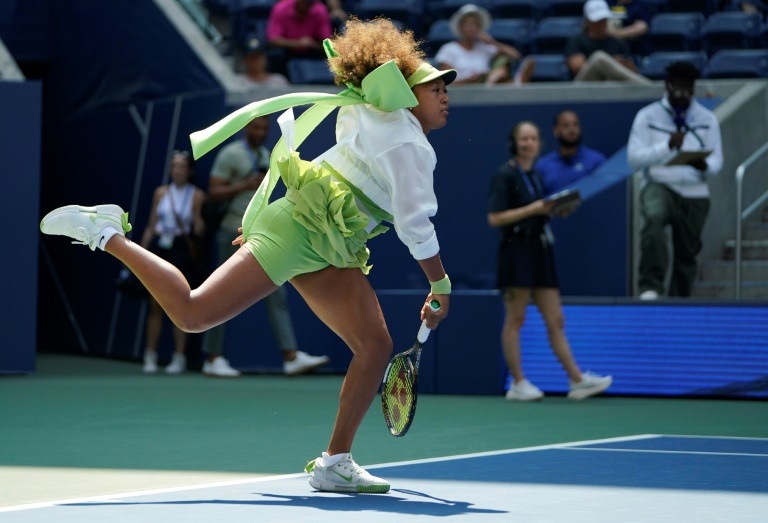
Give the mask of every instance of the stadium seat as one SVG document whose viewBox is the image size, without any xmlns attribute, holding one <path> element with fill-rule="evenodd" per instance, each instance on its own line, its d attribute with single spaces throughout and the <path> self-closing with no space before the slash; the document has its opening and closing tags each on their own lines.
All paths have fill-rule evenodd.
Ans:
<svg viewBox="0 0 768 523">
<path fill-rule="evenodd" d="M 764 49 L 757 50 L 724 50 L 716 52 L 709 60 L 704 76 L 706 78 L 768 78 L 768 50 Z"/>
<path fill-rule="evenodd" d="M 540 20 L 543 16 L 542 2 L 538 0 L 492 0 L 489 9 L 492 15 L 496 18 L 525 18 L 529 19 Z"/>
<path fill-rule="evenodd" d="M 719 0 L 667 0 L 664 9 L 666 12 L 673 13 L 701 13 L 706 16 L 714 13 L 719 10 Z"/>
<path fill-rule="evenodd" d="M 537 54 L 558 54 L 563 53 L 566 42 L 573 36 L 580 32 L 582 25 L 582 17 L 549 17 L 541 20 L 535 30 L 532 41 L 532 50 Z"/>
<path fill-rule="evenodd" d="M 583 17 L 583 11 L 585 0 L 547 0 L 542 2 L 546 17 Z"/>
<path fill-rule="evenodd" d="M 651 20 L 649 35 L 652 52 L 663 52 L 692 51 L 701 49 L 701 31 L 706 19 L 702 13 L 662 13 L 654 16 Z"/>
<path fill-rule="evenodd" d="M 764 28 L 761 13 L 734 12 L 720 12 L 712 14 L 706 21 L 702 29 L 702 47 L 710 56 L 718 51 L 726 49 L 745 49 L 761 47 L 762 32 Z"/>
<path fill-rule="evenodd" d="M 526 57 L 535 61 L 535 67 L 530 82 L 562 82 L 571 80 L 570 72 L 567 66 L 566 59 L 563 54 L 534 54 Z"/>
<path fill-rule="evenodd" d="M 425 43 L 421 46 L 427 55 L 433 57 L 443 44 L 457 39 L 453 33 L 450 26 L 449 20 L 442 19 L 435 22 L 431 25 L 425 39 Z"/>
<path fill-rule="evenodd" d="M 422 22 L 423 16 L 423 6 L 421 0 L 361 0 L 358 4 L 354 13 L 355 15 L 364 20 L 374 19 L 378 16 L 384 16 L 393 20 L 401 22 L 405 26 L 412 30 L 417 37 L 422 36 L 423 26 Z"/>
<path fill-rule="evenodd" d="M 487 32 L 495 39 L 499 41 L 513 46 L 524 55 L 529 52 L 531 41 L 535 26 L 535 21 L 532 19 L 506 19 L 498 18 L 493 20 Z"/>
<path fill-rule="evenodd" d="M 334 76 L 329 69 L 326 61 L 319 59 L 292 59 L 287 62 L 288 77 L 291 83 L 299 85 L 334 85 Z"/>
<path fill-rule="evenodd" d="M 248 34 L 258 31 L 258 24 L 265 25 L 271 10 L 277 0 L 230 0 L 231 4 L 230 14 L 231 26 L 231 42 L 235 45 L 241 43 Z"/>
<path fill-rule="evenodd" d="M 708 57 L 703 51 L 694 51 L 690 52 L 659 52 L 653 53 L 643 58 L 640 63 L 639 72 L 642 75 L 653 80 L 661 80 L 666 79 L 666 67 L 672 63 L 679 61 L 686 61 L 694 64 L 699 70 L 703 74 L 707 65 Z"/>
</svg>

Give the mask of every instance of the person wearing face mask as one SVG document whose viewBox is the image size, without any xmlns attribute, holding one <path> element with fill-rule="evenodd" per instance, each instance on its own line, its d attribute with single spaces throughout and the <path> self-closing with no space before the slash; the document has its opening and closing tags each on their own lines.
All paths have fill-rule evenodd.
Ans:
<svg viewBox="0 0 768 523">
<path fill-rule="evenodd" d="M 491 181 L 487 219 L 490 226 L 499 229 L 499 244 L 497 258 L 497 285 L 503 296 L 505 317 L 501 338 L 504 357 L 513 380 L 506 394 L 506 399 L 512 401 L 537 401 L 545 394 L 526 378 L 522 365 L 520 338 L 520 330 L 524 323 L 528 302 L 532 299 L 539 310 L 547 327 L 551 347 L 570 380 L 569 400 L 582 400 L 605 391 L 612 383 L 612 376 L 602 376 L 588 372 L 582 373 L 573 356 L 564 328 L 565 323 L 554 259 L 553 246 L 554 238 L 548 222 L 553 212 L 564 216 L 567 212 L 555 211 L 555 201 L 546 201 L 541 179 L 533 164 L 540 151 L 540 135 L 538 127 L 530 121 L 522 121 L 513 127 L 509 136 L 509 150 L 511 158 L 498 169 Z"/>
<path fill-rule="evenodd" d="M 699 70 L 690 62 L 676 62 L 667 66 L 666 91 L 662 99 L 641 109 L 635 117 L 631 130 L 627 150 L 630 168 L 643 171 L 644 181 L 640 199 L 641 211 L 644 221 L 641 233 L 641 254 L 639 272 L 639 290 L 641 299 L 655 299 L 662 295 L 690 297 L 697 272 L 696 257 L 702 248 L 701 235 L 710 206 L 707 178 L 717 174 L 722 168 L 723 160 L 720 126 L 714 114 L 694 99 L 695 82 L 699 77 Z M 669 289 L 665 293 L 664 284 L 669 262 L 669 256 L 664 228 L 671 227 L 673 253 Z M 675 160 L 680 151 L 703 151 L 706 156 L 690 159 L 681 164 Z"/>
<path fill-rule="evenodd" d="M 579 119 L 576 111 L 565 109 L 556 115 L 553 125 L 553 134 L 558 142 L 558 148 L 539 158 L 536 162 L 536 170 L 542 175 L 545 193 L 549 195 L 554 193 L 573 182 L 591 173 L 605 161 L 606 157 L 601 153 L 582 144 L 582 135 Z"/>
</svg>

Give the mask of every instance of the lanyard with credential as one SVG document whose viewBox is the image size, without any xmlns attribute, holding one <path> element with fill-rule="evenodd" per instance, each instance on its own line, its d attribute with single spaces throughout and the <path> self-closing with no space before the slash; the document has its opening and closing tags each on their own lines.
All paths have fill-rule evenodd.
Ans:
<svg viewBox="0 0 768 523">
<path fill-rule="evenodd" d="M 685 132 L 689 132 L 699 141 L 700 147 L 704 148 L 705 146 L 704 140 L 701 138 L 694 128 L 688 126 L 685 121 L 683 127 Z M 668 108 L 660 102 L 659 103 L 661 106 L 670 117 L 673 121 L 673 124 L 677 125 L 677 124 L 674 112 Z"/>
<path fill-rule="evenodd" d="M 536 200 L 543 198 L 544 190 L 538 178 L 531 172 L 530 174 L 515 163 L 515 165 L 520 173 L 523 180 L 530 195 Z M 549 223 L 545 223 L 543 229 L 546 239 L 550 245 L 555 243 L 555 239 Z M 541 242 L 545 242 L 543 238 Z"/>
</svg>

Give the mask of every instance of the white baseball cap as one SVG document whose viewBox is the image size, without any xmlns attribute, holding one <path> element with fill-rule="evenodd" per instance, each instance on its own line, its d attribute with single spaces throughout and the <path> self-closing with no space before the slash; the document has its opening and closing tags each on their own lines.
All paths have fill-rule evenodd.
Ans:
<svg viewBox="0 0 768 523">
<path fill-rule="evenodd" d="M 470 3 L 464 5 L 451 16 L 450 21 L 450 26 L 453 32 L 457 37 L 461 37 L 460 29 L 460 25 L 463 18 L 467 15 L 471 14 L 477 16 L 480 22 L 481 30 L 485 31 L 491 23 L 491 16 L 488 10 L 482 7 Z"/>
<path fill-rule="evenodd" d="M 583 11 L 584 13 L 584 17 L 591 22 L 595 22 L 606 19 L 611 19 L 615 17 L 613 13 L 605 0 L 587 0 L 584 5 Z"/>
</svg>

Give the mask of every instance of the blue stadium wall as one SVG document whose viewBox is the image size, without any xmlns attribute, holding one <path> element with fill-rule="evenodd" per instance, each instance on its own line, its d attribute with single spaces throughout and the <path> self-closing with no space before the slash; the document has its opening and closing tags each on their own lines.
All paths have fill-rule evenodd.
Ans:
<svg viewBox="0 0 768 523">
<path fill-rule="evenodd" d="M 115 202 L 132 209 L 133 237 L 137 239 L 146 224 L 153 189 L 162 182 L 169 149 L 188 148 L 188 133 L 208 125 L 234 108 L 226 105 L 223 92 L 150 1 L 94 3 L 70 1 L 33 0 L 15 3 L 22 25 L 0 22 L 0 33 L 16 56 L 43 66 L 43 138 L 39 207 L 30 193 L 17 200 L 34 232 L 41 214 L 59 205 Z M 763 311 L 746 307 L 726 308 L 728 321 L 712 322 L 707 318 L 724 313 L 719 306 L 637 307 L 624 300 L 629 290 L 628 194 L 626 165 L 619 160 L 608 163 L 615 181 L 590 197 L 573 217 L 555 222 L 557 260 L 564 294 L 585 303 L 597 297 L 610 303 L 601 308 L 578 302 L 567 306 L 568 329 L 578 359 L 583 368 L 616 375 L 615 394 L 765 396 L 766 343 L 760 331 L 746 329 Z M 446 266 L 457 288 L 450 317 L 431 338 L 421 367 L 423 392 L 459 394 L 502 394 L 507 379 L 499 344 L 503 308 L 494 286 L 496 234 L 485 222 L 489 178 L 506 159 L 507 134 L 513 123 L 526 118 L 541 126 L 545 151 L 555 146 L 550 130 L 553 117 L 564 104 L 452 107 L 449 126 L 429 135 L 439 158 L 435 179 L 440 208 L 435 220 Z M 37 348 L 136 360 L 143 350 L 144 302 L 117 292 L 112 284 L 121 267 L 117 261 L 104 254 L 70 246 L 64 238 L 41 238 L 37 335 Z M 409 346 L 418 325 L 418 312 L 426 290 L 425 278 L 393 232 L 371 241 L 373 270 L 370 280 L 378 292 L 396 348 Z M 248 371 L 278 372 L 281 360 L 261 303 L 231 321 L 225 352 L 233 364 Z M 580 115 L 586 143 L 610 156 L 624 147 L 635 112 L 648 101 L 570 103 Z M 300 349 L 333 357 L 328 372 L 343 372 L 351 358 L 348 349 L 318 321 L 291 288 L 290 296 Z M 549 393 L 562 393 L 567 385 L 548 348 L 536 310 L 531 310 L 523 335 L 525 361 L 532 379 Z M 331 144 L 333 121 L 328 119 L 301 149 L 310 158 Z M 141 183 L 136 178 L 141 141 L 136 121 L 145 125 L 149 138 Z M 205 187 L 213 153 L 198 162 L 199 184 Z M 42 37 L 35 40 L 18 27 L 43 27 Z M 167 357 L 171 348 L 170 329 L 165 329 L 161 353 Z M 17 303 L 4 291 L 2 309 L 8 311 Z M 189 350 L 199 356 L 200 335 L 194 335 Z M 14 133 L 11 121 L 0 118 L 0 129 Z M 20 323 L 14 335 L 33 339 Z M 701 352 L 702 342 L 723 341 L 720 351 L 713 343 Z M 17 372 L 29 372 L 29 365 L 15 363 Z M 277 127 L 273 126 L 270 142 L 277 140 Z M 670 379 L 658 387 L 658 376 Z"/>
</svg>

